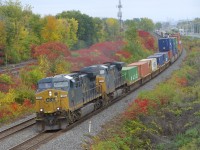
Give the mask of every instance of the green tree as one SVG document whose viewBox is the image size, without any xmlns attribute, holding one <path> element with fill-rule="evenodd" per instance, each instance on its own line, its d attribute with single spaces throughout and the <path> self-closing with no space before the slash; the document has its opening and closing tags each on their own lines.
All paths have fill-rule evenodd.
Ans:
<svg viewBox="0 0 200 150">
<path fill-rule="evenodd" d="M 80 13 L 80 11 L 65 11 L 61 13 L 56 16 L 58 18 L 66 18 L 70 19 L 73 18 L 78 21 L 78 27 L 77 36 L 79 41 L 75 48 L 81 48 L 77 46 L 79 45 L 79 43 L 82 41 L 84 41 L 85 44 L 82 45 L 89 46 L 94 43 L 94 38 L 93 38 L 96 33 L 95 28 L 93 21 L 93 18 L 88 16 L 88 15 Z"/>
<path fill-rule="evenodd" d="M 106 36 L 106 33 L 104 29 L 104 23 L 102 19 L 95 17 L 97 18 L 93 18 L 94 25 L 96 33 L 95 31 L 94 36 L 94 40 L 92 41 L 97 42 L 101 42 L 106 41 L 105 34 Z"/>
<path fill-rule="evenodd" d="M 61 37 L 61 41 L 64 43 L 70 48 L 75 44 L 77 43 L 78 39 L 77 37 L 78 23 L 74 18 L 70 19 L 58 19 L 58 31 Z"/>
<path fill-rule="evenodd" d="M 6 30 L 5 23 L 2 21 L 0 21 L 0 47 L 2 47 L 6 46 L 6 33 L 5 28 Z"/>
<path fill-rule="evenodd" d="M 119 35 L 120 28 L 118 20 L 113 18 L 107 18 L 105 21 L 105 32 L 107 32 L 107 39 L 105 40 L 116 40 L 116 39 Z"/>
<path fill-rule="evenodd" d="M 155 25 L 155 27 L 158 31 L 159 30 L 162 28 L 162 24 L 159 22 L 158 21 Z"/>
<path fill-rule="evenodd" d="M 5 54 L 8 61 L 13 63 L 28 59 L 31 57 L 30 49 L 30 45 L 37 42 L 37 38 L 33 36 L 30 31 L 29 21 L 32 15 L 31 8 L 29 5 L 23 7 L 19 1 L 14 2 L 10 0 L 8 1 L 3 2 L 5 3 L 0 3 L 0 12 L 1 20 L 4 22 L 5 26 L 6 37 Z"/>
<path fill-rule="evenodd" d="M 147 18 L 141 18 L 139 25 L 140 29 L 141 29 L 145 31 L 149 31 L 147 32 L 152 31 L 154 30 L 154 24 L 152 20 Z"/>
</svg>

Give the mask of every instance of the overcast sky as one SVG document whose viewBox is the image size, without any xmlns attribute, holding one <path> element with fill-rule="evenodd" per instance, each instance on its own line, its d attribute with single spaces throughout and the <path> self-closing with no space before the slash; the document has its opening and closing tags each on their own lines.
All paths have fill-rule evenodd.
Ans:
<svg viewBox="0 0 200 150">
<path fill-rule="evenodd" d="M 128 19 L 146 17 L 152 19 L 155 21 L 175 21 L 185 19 L 193 19 L 200 16 L 200 0 L 121 0 L 123 6 L 122 11 L 122 19 L 124 20 Z M 76 10 L 81 10 L 79 11 L 93 17 L 101 17 L 99 18 L 108 17 L 117 18 L 117 14 L 118 10 L 117 6 L 120 0 L 21 0 L 22 5 L 29 4 L 33 7 L 32 9 L 34 13 L 41 14 L 42 16 L 52 14 L 50 15 L 54 15 L 63 11 Z"/>
</svg>

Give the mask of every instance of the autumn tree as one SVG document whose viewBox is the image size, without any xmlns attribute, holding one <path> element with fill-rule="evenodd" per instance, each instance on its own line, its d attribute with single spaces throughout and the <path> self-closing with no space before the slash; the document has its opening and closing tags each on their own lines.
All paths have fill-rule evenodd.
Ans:
<svg viewBox="0 0 200 150">
<path fill-rule="evenodd" d="M 30 50 L 30 46 L 32 43 L 36 43 L 37 39 L 36 38 L 32 38 L 32 34 L 30 32 L 29 20 L 32 16 L 31 7 L 28 5 L 24 7 L 23 7 L 19 1 L 14 2 L 10 0 L 8 1 L 3 2 L 5 3 L 0 3 L 0 11 L 1 21 L 4 22 L 5 31 L 6 37 L 5 35 L 6 40 L 5 45 L 5 51 L 8 61 L 13 63 L 18 62 L 29 59 L 31 55 Z"/>
<path fill-rule="evenodd" d="M 101 19 L 97 17 L 96 17 L 94 18 L 93 19 L 94 26 L 96 33 L 95 31 L 93 40 L 96 44 L 98 42 L 102 42 L 106 41 L 106 36 L 107 34 L 105 30 L 104 31 L 105 28 L 104 21 Z"/>
<path fill-rule="evenodd" d="M 94 35 L 95 35 L 97 31 L 95 31 L 95 27 L 94 25 L 93 18 L 85 14 L 83 14 L 79 11 L 65 11 L 55 16 L 58 18 L 66 18 L 71 19 L 73 18 L 78 21 L 78 30 L 77 32 L 78 42 L 76 46 L 73 48 L 80 48 L 92 45 L 94 42 Z"/>
<path fill-rule="evenodd" d="M 67 57 L 71 55 L 70 52 L 65 44 L 58 42 L 48 42 L 48 43 L 41 44 L 43 45 L 33 47 L 33 56 L 39 60 L 39 65 L 45 73 L 50 74 L 57 74 L 69 72 L 70 68 L 70 64 L 67 60 Z"/>
<path fill-rule="evenodd" d="M 127 44 L 125 45 L 124 49 L 130 53 L 132 54 L 131 58 L 130 58 L 127 60 L 125 60 L 129 63 L 132 62 L 137 61 L 150 55 L 150 52 L 146 50 L 143 49 L 140 42 L 137 31 L 137 29 L 134 23 L 129 23 L 129 26 L 128 24 L 127 29 L 125 33 L 125 40 Z"/>
<path fill-rule="evenodd" d="M 107 18 L 105 21 L 105 31 L 107 34 L 107 40 L 116 40 L 116 39 L 119 35 L 120 28 L 118 20 L 113 18 Z"/>
<path fill-rule="evenodd" d="M 53 16 L 47 16 L 42 20 L 44 21 L 44 25 L 42 30 L 41 33 L 42 37 L 45 42 L 49 42 L 58 41 L 62 38 L 61 37 L 58 31 L 58 24 L 57 19 Z"/>
<path fill-rule="evenodd" d="M 74 18 L 70 19 L 58 19 L 58 31 L 61 37 L 61 40 L 60 41 L 64 43 L 70 48 L 75 44 L 77 43 L 78 39 L 77 37 L 78 23 Z"/>
</svg>

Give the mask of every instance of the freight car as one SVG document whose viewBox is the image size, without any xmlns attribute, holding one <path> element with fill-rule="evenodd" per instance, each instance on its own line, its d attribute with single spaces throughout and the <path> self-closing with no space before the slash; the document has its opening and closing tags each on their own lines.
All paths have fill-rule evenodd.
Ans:
<svg viewBox="0 0 200 150">
<path fill-rule="evenodd" d="M 37 91 L 35 95 L 36 101 L 36 124 L 39 131 L 47 130 L 51 130 L 64 129 L 69 125 L 95 110 L 105 106 L 116 98 L 120 97 L 122 95 L 139 87 L 158 75 L 160 73 L 163 71 L 178 58 L 183 51 L 175 43 L 173 48 L 172 46 L 172 42 L 178 39 L 173 37 L 175 39 L 169 38 L 159 39 L 159 52 L 149 57 L 138 62 L 135 62 L 127 65 L 123 62 L 107 62 L 103 64 L 96 65 L 85 67 L 74 73 L 57 75 L 53 77 L 49 77 L 42 79 L 38 82 L 38 87 Z"/>
</svg>

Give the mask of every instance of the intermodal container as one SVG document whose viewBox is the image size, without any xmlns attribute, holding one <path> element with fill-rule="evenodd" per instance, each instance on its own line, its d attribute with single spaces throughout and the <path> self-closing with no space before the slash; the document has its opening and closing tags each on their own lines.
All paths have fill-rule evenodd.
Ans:
<svg viewBox="0 0 200 150">
<path fill-rule="evenodd" d="M 163 55 L 164 60 L 166 63 L 169 59 L 168 52 L 162 52 L 158 53 L 155 53 L 155 55 Z"/>
<path fill-rule="evenodd" d="M 172 51 L 174 57 L 178 52 L 177 49 L 177 43 L 176 38 L 170 38 L 172 45 Z"/>
<path fill-rule="evenodd" d="M 122 73 L 124 80 L 130 84 L 132 82 L 138 79 L 139 76 L 138 71 L 138 67 L 136 66 L 132 67 L 122 67 Z"/>
<path fill-rule="evenodd" d="M 154 71 L 158 69 L 157 65 L 157 61 L 156 58 L 151 58 L 147 59 L 143 59 L 139 61 L 146 61 L 151 64 L 149 64 L 149 65 L 151 69 L 151 71 Z"/>
<path fill-rule="evenodd" d="M 170 60 L 173 56 L 172 50 L 168 51 L 168 57 Z"/>
<path fill-rule="evenodd" d="M 171 37 L 176 37 L 177 38 L 178 50 L 180 53 L 182 50 L 182 43 L 180 35 L 180 33 L 175 33 L 177 34 L 172 34 Z"/>
<path fill-rule="evenodd" d="M 172 50 L 172 46 L 171 39 L 167 38 L 160 38 L 158 41 L 159 51 L 162 52 L 166 52 L 170 50 Z"/>
<path fill-rule="evenodd" d="M 159 66 L 162 66 L 164 63 L 165 62 L 162 55 L 152 55 L 146 58 L 156 58 L 157 62 L 158 67 Z"/>
<path fill-rule="evenodd" d="M 148 75 L 150 72 L 151 74 L 151 69 L 148 64 L 148 62 L 134 62 L 136 63 L 129 64 L 128 67 L 137 66 L 138 68 L 139 77 L 144 77 Z"/>
</svg>

